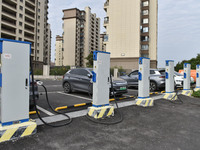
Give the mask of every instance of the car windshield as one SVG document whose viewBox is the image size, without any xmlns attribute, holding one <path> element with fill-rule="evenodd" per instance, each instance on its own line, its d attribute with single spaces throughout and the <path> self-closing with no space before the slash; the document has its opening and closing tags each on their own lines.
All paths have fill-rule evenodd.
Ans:
<svg viewBox="0 0 200 150">
<path fill-rule="evenodd" d="M 178 76 L 183 76 L 183 75 L 175 71 L 174 74 Z"/>
</svg>

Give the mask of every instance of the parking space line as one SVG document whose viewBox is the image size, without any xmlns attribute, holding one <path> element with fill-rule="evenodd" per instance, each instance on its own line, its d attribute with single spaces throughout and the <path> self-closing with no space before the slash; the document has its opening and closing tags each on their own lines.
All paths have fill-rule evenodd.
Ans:
<svg viewBox="0 0 200 150">
<path fill-rule="evenodd" d="M 48 111 L 37 105 L 37 108 L 41 111 L 45 113 L 50 116 L 53 116 L 54 114 Z"/>
<path fill-rule="evenodd" d="M 48 92 L 48 94 L 54 94 L 58 92 L 63 92 L 61 91 L 54 91 L 52 92 Z M 39 92 L 39 94 L 46 94 L 46 92 Z"/>
<path fill-rule="evenodd" d="M 61 94 L 75 97 L 87 100 L 92 101 L 92 99 L 88 98 L 75 95 L 71 94 L 69 94 L 61 92 L 56 92 L 60 94 Z"/>
<path fill-rule="evenodd" d="M 45 87 L 62 87 L 62 85 L 45 85 Z"/>
</svg>

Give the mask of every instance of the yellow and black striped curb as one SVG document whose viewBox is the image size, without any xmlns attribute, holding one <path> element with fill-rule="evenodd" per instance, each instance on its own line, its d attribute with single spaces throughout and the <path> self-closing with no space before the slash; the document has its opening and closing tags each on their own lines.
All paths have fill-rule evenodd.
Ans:
<svg viewBox="0 0 200 150">
<path fill-rule="evenodd" d="M 87 106 L 91 106 L 92 104 L 92 102 L 88 102 L 90 103 L 85 103 L 77 104 L 69 106 L 63 106 L 55 108 L 55 111 L 66 109 L 71 108 L 78 107 Z M 117 99 L 112 98 L 114 99 L 109 99 L 110 102 L 117 100 L 123 100 L 131 98 L 135 98 L 135 96 L 129 96 L 129 97 L 115 98 Z"/>
<path fill-rule="evenodd" d="M 88 108 L 88 114 L 89 116 L 94 118 L 97 119 L 109 117 L 109 116 L 114 115 L 114 106 L 110 106 L 96 107 L 92 107 L 94 106 Z"/>
<path fill-rule="evenodd" d="M 30 115 L 36 114 L 36 111 L 33 111 L 29 112 L 29 116 Z M 39 112 L 38 112 L 39 114 L 41 113 Z"/>
<path fill-rule="evenodd" d="M 182 90 L 181 94 L 187 96 L 191 96 L 193 94 L 193 90 Z"/>
<path fill-rule="evenodd" d="M 147 98 L 145 99 L 136 99 L 136 105 L 139 106 L 145 107 L 149 107 L 154 105 L 154 100 L 151 98 Z"/>
<path fill-rule="evenodd" d="M 171 100 L 177 100 L 177 94 L 175 93 L 165 93 L 163 97 L 164 99 Z"/>
<path fill-rule="evenodd" d="M 200 91 L 200 88 L 195 88 L 194 90 L 195 92 Z"/>
<path fill-rule="evenodd" d="M 11 140 L 18 139 L 18 138 L 27 136 L 35 134 L 37 131 L 37 126 L 36 122 L 30 121 L 28 122 L 17 124 L 6 126 L 1 126 L 0 124 L 0 143 L 3 142 Z"/>
</svg>

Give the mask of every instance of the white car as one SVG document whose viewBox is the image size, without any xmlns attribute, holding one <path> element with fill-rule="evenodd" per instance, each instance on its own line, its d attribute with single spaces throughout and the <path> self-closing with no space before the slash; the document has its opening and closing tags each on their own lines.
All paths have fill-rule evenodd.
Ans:
<svg viewBox="0 0 200 150">
<path fill-rule="evenodd" d="M 183 83 L 184 75 L 179 73 L 175 71 L 174 72 L 174 78 L 176 86 L 177 87 L 183 87 Z M 195 83 L 194 82 L 194 78 L 192 76 L 191 78 L 191 84 Z"/>
</svg>

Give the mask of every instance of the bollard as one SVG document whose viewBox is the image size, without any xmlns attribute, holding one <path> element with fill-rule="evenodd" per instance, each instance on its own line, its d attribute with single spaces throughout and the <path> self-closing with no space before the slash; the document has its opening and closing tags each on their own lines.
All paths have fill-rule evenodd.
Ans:
<svg viewBox="0 0 200 150">
<path fill-rule="evenodd" d="M 198 65 L 200 64 L 196 65 L 196 89 L 195 87 L 194 91 L 200 91 L 200 65 Z"/>
<path fill-rule="evenodd" d="M 187 63 L 185 63 L 184 66 L 184 76 L 183 89 L 181 93 L 182 94 L 186 96 L 191 96 L 193 92 L 190 88 L 191 76 L 190 77 L 191 73 L 191 64 Z"/>
<path fill-rule="evenodd" d="M 175 92 L 174 91 L 174 61 L 172 60 L 166 60 L 165 80 L 165 91 L 166 91 L 163 98 L 169 100 L 177 100 L 177 96 Z"/>
<path fill-rule="evenodd" d="M 150 60 L 149 58 L 141 57 L 139 59 L 139 67 L 138 78 L 139 82 L 138 89 L 138 98 L 136 100 L 136 105 L 145 107 L 152 106 L 153 106 L 153 99 L 151 98 L 150 97 L 149 93 L 150 79 L 149 80 L 150 76 Z"/>
</svg>

